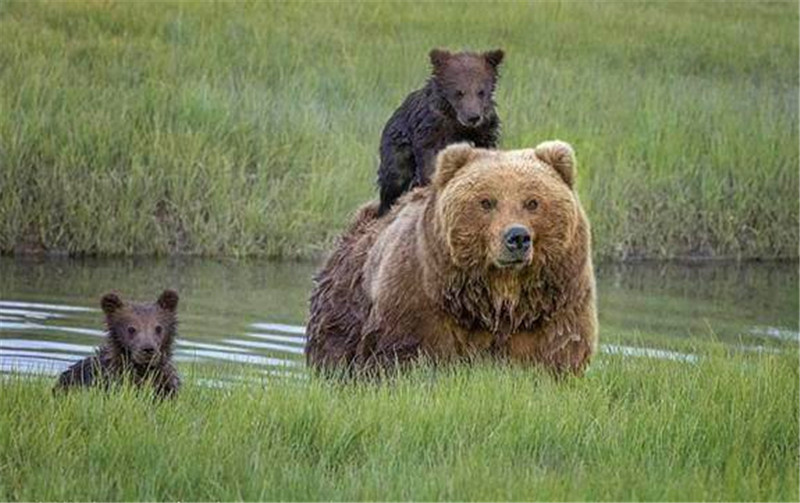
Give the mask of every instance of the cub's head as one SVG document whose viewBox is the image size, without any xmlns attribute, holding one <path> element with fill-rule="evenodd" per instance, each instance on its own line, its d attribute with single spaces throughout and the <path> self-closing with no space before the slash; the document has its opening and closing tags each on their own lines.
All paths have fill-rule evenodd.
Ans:
<svg viewBox="0 0 800 503">
<path fill-rule="evenodd" d="M 433 70 L 433 81 L 441 98 L 461 125 L 470 128 L 481 127 L 494 113 L 494 102 L 493 97 L 498 74 L 498 68 L 504 58 L 504 52 L 499 49 L 482 53 L 463 52 L 455 53 L 440 49 L 433 49 L 429 55 Z"/>
<path fill-rule="evenodd" d="M 570 145 L 560 141 L 549 141 L 531 149 L 508 151 L 494 151 L 474 148 L 467 144 L 454 144 L 439 153 L 434 177 L 436 234 L 443 238 L 454 266 L 464 269 L 523 269 L 535 262 L 545 264 L 569 252 L 570 243 L 583 216 L 574 190 L 575 156 Z"/>
<path fill-rule="evenodd" d="M 120 351 L 132 359 L 135 364 L 145 366 L 155 366 L 171 355 L 172 344 L 177 331 L 177 318 L 176 313 L 179 297 L 174 290 L 164 290 L 155 303 L 126 303 L 114 292 L 105 294 L 101 300 L 101 307 L 105 314 L 109 336 Z"/>
</svg>

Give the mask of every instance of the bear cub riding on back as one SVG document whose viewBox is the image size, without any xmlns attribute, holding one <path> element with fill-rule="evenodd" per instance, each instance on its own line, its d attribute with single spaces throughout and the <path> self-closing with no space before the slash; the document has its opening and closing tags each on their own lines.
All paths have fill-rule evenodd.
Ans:
<svg viewBox="0 0 800 503">
<path fill-rule="evenodd" d="M 500 122 L 495 110 L 494 94 L 499 68 L 505 53 L 499 49 L 482 53 L 464 52 L 454 53 L 436 48 L 429 54 L 433 72 L 425 86 L 411 93 L 389 119 L 382 133 L 380 148 L 380 166 L 378 172 L 380 199 L 379 215 L 385 214 L 402 194 L 414 187 L 428 185 L 434 168 L 433 162 L 437 153 L 448 145 L 465 141 L 482 148 L 496 148 L 499 137 Z"/>
</svg>

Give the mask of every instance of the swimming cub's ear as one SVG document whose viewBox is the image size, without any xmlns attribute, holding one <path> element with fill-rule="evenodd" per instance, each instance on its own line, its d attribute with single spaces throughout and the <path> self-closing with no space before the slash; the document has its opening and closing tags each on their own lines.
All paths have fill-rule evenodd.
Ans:
<svg viewBox="0 0 800 503">
<path fill-rule="evenodd" d="M 176 291 L 168 289 L 163 291 L 163 292 L 158 299 L 157 303 L 160 308 L 172 312 L 176 311 L 179 299 L 179 297 Z"/>
<path fill-rule="evenodd" d="M 568 186 L 572 189 L 574 185 L 576 166 L 576 159 L 574 151 L 571 145 L 565 142 L 558 140 L 544 142 L 535 147 L 534 152 L 538 159 L 554 168 Z"/>
<path fill-rule="evenodd" d="M 478 156 L 484 150 L 474 148 L 470 143 L 457 143 L 448 146 L 437 155 L 436 162 L 436 168 L 434 176 L 434 185 L 437 191 L 443 189 L 451 179 L 455 176 L 456 172 Z"/>
<path fill-rule="evenodd" d="M 123 307 L 123 302 L 119 296 L 116 292 L 109 292 L 104 295 L 101 299 L 100 305 L 103 311 L 106 315 L 110 315 Z"/>
</svg>

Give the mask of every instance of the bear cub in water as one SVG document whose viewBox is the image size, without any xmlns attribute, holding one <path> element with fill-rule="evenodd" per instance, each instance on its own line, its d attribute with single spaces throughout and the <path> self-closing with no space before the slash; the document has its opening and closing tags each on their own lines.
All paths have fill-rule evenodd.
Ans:
<svg viewBox="0 0 800 503">
<path fill-rule="evenodd" d="M 481 53 L 464 52 L 454 53 L 435 48 L 429 55 L 433 70 L 432 75 L 424 87 L 411 93 L 391 117 L 383 130 L 380 147 L 380 166 L 378 172 L 380 199 L 379 215 L 385 214 L 400 196 L 414 186 L 428 186 L 434 167 L 433 162 L 437 153 L 451 143 L 468 142 L 479 148 L 496 148 L 499 136 L 500 122 L 495 110 L 494 93 L 500 65 L 505 53 L 499 49 Z"/>
<path fill-rule="evenodd" d="M 74 364 L 61 374 L 54 390 L 66 390 L 70 387 L 100 385 L 105 387 L 128 378 L 138 387 L 146 383 L 155 387 L 156 395 L 162 398 L 174 395 L 180 386 L 180 379 L 172 363 L 172 349 L 178 325 L 176 313 L 179 297 L 174 290 L 165 290 L 154 303 L 126 303 L 115 293 L 108 293 L 101 298 L 101 306 L 105 316 L 107 331 L 106 341 L 95 354 Z"/>
</svg>

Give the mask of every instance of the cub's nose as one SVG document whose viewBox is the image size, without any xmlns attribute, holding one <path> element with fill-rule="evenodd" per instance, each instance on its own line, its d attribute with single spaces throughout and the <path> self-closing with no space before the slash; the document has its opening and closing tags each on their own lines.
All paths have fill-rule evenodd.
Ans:
<svg viewBox="0 0 800 503">
<path fill-rule="evenodd" d="M 145 355 L 148 356 L 152 356 L 156 353 L 156 349 L 154 345 L 145 345 L 140 348 L 141 352 Z"/>
<path fill-rule="evenodd" d="M 510 227 L 505 231 L 504 236 L 505 245 L 508 251 L 516 255 L 522 255 L 528 251 L 531 245 L 531 236 L 527 228 L 520 225 L 515 225 Z"/>
<path fill-rule="evenodd" d="M 474 126 L 478 124 L 481 120 L 481 116 L 479 115 L 472 115 L 467 117 L 467 121 L 470 125 Z"/>
</svg>

